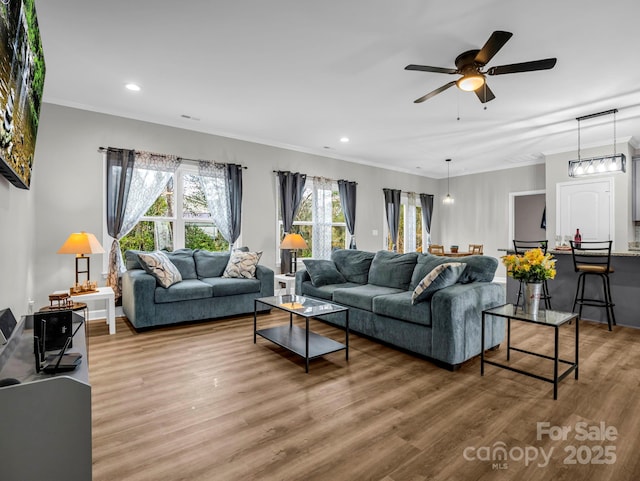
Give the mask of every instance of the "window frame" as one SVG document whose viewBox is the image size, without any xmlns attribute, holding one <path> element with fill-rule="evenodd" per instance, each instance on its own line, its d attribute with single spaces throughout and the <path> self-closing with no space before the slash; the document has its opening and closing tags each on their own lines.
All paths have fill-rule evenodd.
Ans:
<svg viewBox="0 0 640 481">
<path fill-rule="evenodd" d="M 200 223 L 211 224 L 216 230 L 217 228 L 212 218 L 206 219 L 194 217 L 185 217 L 184 212 L 184 175 L 199 175 L 198 167 L 195 163 L 185 161 L 178 167 L 173 175 L 174 187 L 174 216 L 142 216 L 138 222 L 147 221 L 163 221 L 173 223 L 173 250 L 185 248 L 185 236 L 186 232 L 185 225 L 189 223 Z M 106 210 L 107 195 L 106 186 L 106 176 L 108 175 L 106 167 L 106 155 L 104 156 L 103 183 L 103 245 L 107 251 L 103 257 L 103 277 L 107 278 L 108 266 L 109 250 L 114 239 L 107 233 Z M 229 247 L 231 249 L 242 244 L 242 229 L 241 234 L 234 244 Z"/>
<path fill-rule="evenodd" d="M 280 216 L 281 210 L 280 206 L 281 200 L 277 176 L 275 177 L 276 209 L 275 216 L 276 220 L 275 225 L 275 236 L 277 240 L 275 247 L 276 268 L 280 268 L 281 264 L 281 250 L 279 246 L 282 238 L 282 221 Z M 345 242 L 343 248 L 348 248 L 351 238 L 351 236 L 347 229 L 346 220 L 343 222 L 336 222 L 332 220 L 330 227 L 333 231 L 333 227 L 343 227 L 345 231 Z M 309 189 L 311 192 L 312 205 L 315 205 L 315 199 L 313 196 L 313 187 L 314 177 L 308 176 L 305 182 L 305 190 Z M 314 222 L 313 216 L 315 209 L 312 208 L 312 221 L 300 221 L 294 220 L 293 226 L 309 226 L 313 228 Z M 338 183 L 334 180 L 331 180 L 331 192 L 337 192 L 339 197 Z M 298 260 L 310 259 L 313 257 L 306 257 L 298 256 Z M 310 238 L 311 244 L 313 246 L 313 237 Z"/>
<path fill-rule="evenodd" d="M 418 223 L 418 216 L 417 209 L 422 209 L 418 195 L 416 195 L 416 204 L 412 206 L 409 205 L 408 193 L 402 191 L 401 196 L 400 203 L 402 211 L 401 224 L 405 222 L 408 217 L 407 212 L 410 207 L 416 210 L 415 218 Z M 408 251 L 404 248 L 402 253 L 415 252 L 420 247 L 422 252 L 427 252 L 430 241 L 430 234 L 427 234 L 424 224 L 420 216 L 422 246 L 417 245 L 418 235 L 417 228 L 415 242 L 416 246 L 415 250 Z M 389 229 L 386 218 L 384 200 L 382 207 L 383 225 L 382 250 L 389 250 Z M 402 241 L 404 246 L 408 246 L 407 230 L 401 225 L 399 225 L 399 231 L 403 233 L 403 237 Z"/>
</svg>

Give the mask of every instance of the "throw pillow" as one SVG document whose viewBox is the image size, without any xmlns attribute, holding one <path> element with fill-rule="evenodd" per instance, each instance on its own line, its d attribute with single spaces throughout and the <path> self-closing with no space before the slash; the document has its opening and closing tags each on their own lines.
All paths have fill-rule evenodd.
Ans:
<svg viewBox="0 0 640 481">
<path fill-rule="evenodd" d="M 222 277 L 229 278 L 255 278 L 256 267 L 263 251 L 255 252 L 233 251 L 232 252 Z"/>
<path fill-rule="evenodd" d="M 156 278 L 158 282 L 162 287 L 167 288 L 183 280 L 180 273 L 176 266 L 172 263 L 164 252 L 158 251 L 154 252 L 146 253 L 141 252 L 138 255 L 140 262 L 145 271 Z"/>
<path fill-rule="evenodd" d="M 330 260 L 321 260 L 305 259 L 303 262 L 311 278 L 312 285 L 315 287 L 319 287 L 332 284 L 339 284 L 347 282 L 345 278 L 338 270 L 335 263 Z"/>
<path fill-rule="evenodd" d="M 430 299 L 436 291 L 455 284 L 464 271 L 466 264 L 457 262 L 452 262 L 438 265 L 421 280 L 414 290 L 412 296 L 412 304 Z"/>
</svg>

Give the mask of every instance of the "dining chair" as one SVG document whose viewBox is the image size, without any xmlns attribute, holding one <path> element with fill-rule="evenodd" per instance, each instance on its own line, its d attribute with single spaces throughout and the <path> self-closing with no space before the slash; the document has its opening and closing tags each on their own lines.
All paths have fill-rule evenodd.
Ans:
<svg viewBox="0 0 640 481">
<path fill-rule="evenodd" d="M 444 251 L 444 246 L 442 245 L 431 244 L 428 249 L 429 253 L 430 253 L 434 255 L 444 256 L 445 252 Z"/>
<path fill-rule="evenodd" d="M 469 252 L 474 255 L 483 255 L 483 245 L 481 244 L 469 244 Z"/>
</svg>

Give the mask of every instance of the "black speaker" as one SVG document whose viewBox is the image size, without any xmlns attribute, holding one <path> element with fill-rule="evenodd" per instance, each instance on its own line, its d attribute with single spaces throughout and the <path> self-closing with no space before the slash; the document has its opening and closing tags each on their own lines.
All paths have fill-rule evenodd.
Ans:
<svg viewBox="0 0 640 481">
<path fill-rule="evenodd" d="M 9 339 L 11 335 L 17 324 L 16 320 L 10 309 L 6 309 L 0 310 L 0 344 L 5 344 Z"/>
<path fill-rule="evenodd" d="M 63 348 L 68 338 L 73 337 L 72 318 L 72 310 L 61 310 L 59 311 L 52 311 L 38 312 L 34 314 L 34 337 L 37 336 L 39 340 L 42 352 L 49 351 L 59 350 Z M 68 347 L 72 347 L 72 342 Z"/>
</svg>

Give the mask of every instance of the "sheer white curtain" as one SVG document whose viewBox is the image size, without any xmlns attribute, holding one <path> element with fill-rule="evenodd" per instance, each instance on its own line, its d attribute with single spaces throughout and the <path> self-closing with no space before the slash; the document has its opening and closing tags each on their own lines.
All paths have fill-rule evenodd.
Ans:
<svg viewBox="0 0 640 481">
<path fill-rule="evenodd" d="M 407 203 L 405 208 L 404 223 L 405 238 L 404 241 L 404 252 L 415 252 L 416 250 L 416 194 L 411 192 L 407 193 Z"/>
<path fill-rule="evenodd" d="M 313 190 L 314 210 L 312 232 L 312 255 L 314 259 L 330 259 L 332 246 L 332 181 L 324 178 L 313 178 Z"/>
<path fill-rule="evenodd" d="M 230 249 L 234 241 L 231 208 L 231 199 L 227 174 L 226 164 L 221 164 L 203 161 L 199 163 L 199 172 L 201 185 L 206 198 L 209 210 L 213 220 L 224 239 L 228 241 Z"/>
<path fill-rule="evenodd" d="M 123 236 L 130 232 L 140 219 L 153 204 L 166 187 L 169 180 L 173 175 L 180 164 L 180 160 L 174 156 L 163 155 L 146 152 L 136 152 L 136 157 L 134 170 L 122 227 Z"/>
</svg>

